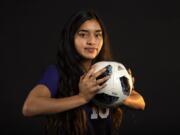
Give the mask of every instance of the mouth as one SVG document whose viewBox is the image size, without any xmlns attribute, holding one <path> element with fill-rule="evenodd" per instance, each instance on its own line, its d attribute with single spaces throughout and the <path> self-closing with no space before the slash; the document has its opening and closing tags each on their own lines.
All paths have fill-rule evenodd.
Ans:
<svg viewBox="0 0 180 135">
<path fill-rule="evenodd" d="M 84 49 L 90 53 L 95 53 L 93 52 L 97 51 L 97 48 L 86 48 Z"/>
</svg>

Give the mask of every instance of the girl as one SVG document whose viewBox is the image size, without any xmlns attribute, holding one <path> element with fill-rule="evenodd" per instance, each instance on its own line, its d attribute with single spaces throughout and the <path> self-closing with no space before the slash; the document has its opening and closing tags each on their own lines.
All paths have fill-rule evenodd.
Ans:
<svg viewBox="0 0 180 135">
<path fill-rule="evenodd" d="M 122 113 L 121 106 L 114 108 L 100 108 L 93 104 L 91 100 L 101 88 L 106 86 L 105 82 L 111 77 L 109 76 L 99 79 L 95 79 L 105 71 L 105 67 L 97 72 L 94 69 L 91 65 L 99 61 L 107 61 L 112 60 L 110 53 L 108 36 L 102 21 L 96 13 L 92 10 L 88 10 L 86 11 L 79 11 L 70 18 L 62 31 L 61 37 L 61 41 L 58 48 L 57 59 L 57 63 L 48 67 L 42 78 L 34 88 L 30 92 L 26 99 L 22 110 L 24 115 L 27 116 L 46 115 L 48 118 L 48 122 L 46 128 L 46 134 L 65 135 L 95 135 L 99 134 L 104 135 L 114 135 L 119 133 L 119 129 L 122 118 Z M 122 103 L 129 107 L 137 109 L 144 109 L 145 105 L 143 98 L 140 94 L 133 90 L 132 94 Z"/>
</svg>

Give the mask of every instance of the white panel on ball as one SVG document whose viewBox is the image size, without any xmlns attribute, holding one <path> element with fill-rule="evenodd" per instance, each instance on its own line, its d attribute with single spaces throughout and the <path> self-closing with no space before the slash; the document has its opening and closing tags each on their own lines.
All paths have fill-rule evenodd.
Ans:
<svg viewBox="0 0 180 135">
<path fill-rule="evenodd" d="M 100 90 L 96 95 L 93 100 L 93 102 L 99 106 L 104 107 L 111 107 L 116 106 L 120 104 L 131 94 L 133 85 L 132 80 L 132 79 L 124 65 L 121 63 L 113 61 L 102 61 L 94 64 L 93 67 L 95 68 L 95 72 L 105 67 L 107 67 L 106 73 L 102 74 L 101 78 L 104 76 L 108 75 L 111 71 L 111 78 L 105 82 L 107 85 L 107 86 Z"/>
</svg>

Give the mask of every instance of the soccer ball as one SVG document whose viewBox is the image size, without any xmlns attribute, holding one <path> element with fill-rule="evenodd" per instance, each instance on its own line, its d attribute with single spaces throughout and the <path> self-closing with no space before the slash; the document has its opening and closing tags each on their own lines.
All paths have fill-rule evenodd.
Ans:
<svg viewBox="0 0 180 135">
<path fill-rule="evenodd" d="M 99 79 L 104 77 L 108 75 L 108 74 L 112 74 L 111 75 L 110 79 L 105 82 L 107 85 L 99 91 L 98 92 L 95 96 L 92 101 L 97 105 L 101 107 L 114 107 L 118 105 L 122 104 L 123 100 L 124 100 L 131 94 L 133 86 L 133 83 L 131 75 L 128 73 L 124 65 L 120 63 L 111 61 L 102 61 L 94 64 L 93 67 L 95 68 L 95 72 L 105 67 L 106 67 L 107 70 L 101 75 L 97 78 L 95 79 Z"/>
</svg>

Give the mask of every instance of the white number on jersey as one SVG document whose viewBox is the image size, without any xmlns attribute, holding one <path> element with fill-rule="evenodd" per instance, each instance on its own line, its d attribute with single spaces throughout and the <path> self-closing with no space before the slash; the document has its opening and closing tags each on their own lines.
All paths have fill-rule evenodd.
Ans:
<svg viewBox="0 0 180 135">
<path fill-rule="evenodd" d="M 98 115 L 99 115 L 99 117 L 103 119 L 108 117 L 109 115 L 109 108 L 106 108 L 106 110 L 103 114 L 102 110 L 99 110 L 98 114 L 97 115 L 97 110 L 96 112 L 95 108 L 92 108 L 91 120 L 92 119 L 98 119 Z"/>
</svg>

